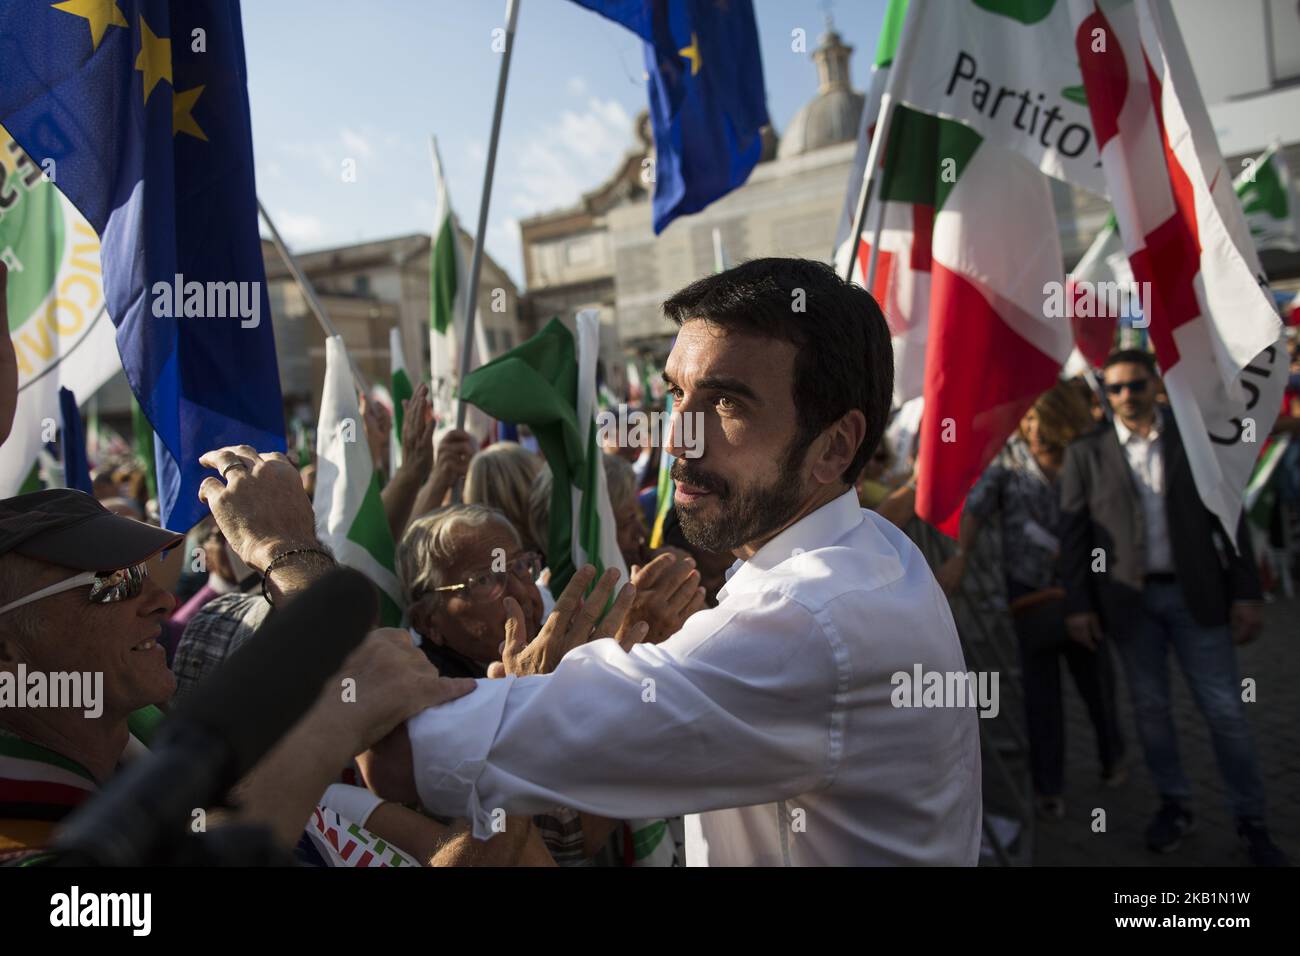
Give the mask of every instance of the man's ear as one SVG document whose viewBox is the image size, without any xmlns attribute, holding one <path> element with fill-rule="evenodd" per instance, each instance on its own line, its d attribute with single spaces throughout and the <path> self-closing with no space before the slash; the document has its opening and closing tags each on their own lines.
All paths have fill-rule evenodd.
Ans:
<svg viewBox="0 0 1300 956">
<path fill-rule="evenodd" d="M 434 594 L 426 594 L 408 608 L 408 617 L 411 625 L 422 637 L 426 641 L 434 645 L 440 646 L 444 643 L 436 625 L 436 610 L 438 606 L 438 600 Z"/>
<path fill-rule="evenodd" d="M 865 414 L 859 409 L 851 409 L 823 433 L 820 443 L 821 449 L 814 462 L 812 474 L 815 480 L 822 484 L 830 484 L 840 482 L 843 473 L 854 459 L 865 437 L 866 427 Z"/>
</svg>

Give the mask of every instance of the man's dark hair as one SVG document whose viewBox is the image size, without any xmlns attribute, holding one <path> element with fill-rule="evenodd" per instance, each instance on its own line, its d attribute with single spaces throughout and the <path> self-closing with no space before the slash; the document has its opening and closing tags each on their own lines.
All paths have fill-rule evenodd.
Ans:
<svg viewBox="0 0 1300 956">
<path fill-rule="evenodd" d="M 690 320 L 702 319 L 729 330 L 784 340 L 796 346 L 793 387 L 798 426 L 790 457 L 801 455 L 826 428 L 854 407 L 865 413 L 865 437 L 841 479 L 852 486 L 882 437 L 891 407 L 894 369 L 889 330 L 879 306 L 865 288 L 843 281 L 831 267 L 818 261 L 792 258 L 764 258 L 747 262 L 719 274 L 707 276 L 683 288 L 664 303 L 664 315 L 679 326 Z"/>
<path fill-rule="evenodd" d="M 1103 371 L 1114 365 L 1123 363 L 1143 365 L 1153 379 L 1159 377 L 1155 360 L 1152 354 L 1140 349 L 1131 348 L 1118 350 L 1110 354 L 1106 359 L 1103 365 Z"/>
</svg>

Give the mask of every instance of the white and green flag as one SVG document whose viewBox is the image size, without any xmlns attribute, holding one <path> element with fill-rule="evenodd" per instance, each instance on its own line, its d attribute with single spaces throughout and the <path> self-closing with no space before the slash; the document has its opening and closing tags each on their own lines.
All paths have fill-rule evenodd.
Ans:
<svg viewBox="0 0 1300 956">
<path fill-rule="evenodd" d="M 332 550 L 338 562 L 364 573 L 379 588 L 382 623 L 395 627 L 401 620 L 402 594 L 395 572 L 395 549 L 359 407 L 357 388 L 341 335 L 326 339 L 326 369 L 317 434 L 317 474 L 314 507 L 318 538 Z"/>
<path fill-rule="evenodd" d="M 558 596 L 577 568 L 590 562 L 600 570 L 616 566 L 627 580 L 627 570 L 618 548 L 616 528 L 605 480 L 595 418 L 597 410 L 596 361 L 599 354 L 599 320 L 597 312 L 586 310 L 577 314 L 574 333 L 554 318 L 536 336 L 468 375 L 464 385 L 465 399 L 496 419 L 529 425 L 551 469 L 553 481 L 547 556 L 551 571 L 551 590 Z"/>
<path fill-rule="evenodd" d="M 431 243 L 430 382 L 431 399 L 440 428 L 454 423 L 466 304 L 464 298 L 469 282 L 464 243 L 451 204 L 436 140 L 431 136 L 431 152 L 436 188 L 436 209 Z M 476 315 L 471 370 L 490 359 L 481 315 Z M 481 439 L 490 433 L 492 422 L 486 417 L 471 410 L 466 419 L 466 429 Z"/>
<path fill-rule="evenodd" d="M 1258 158 L 1248 162 L 1233 184 L 1242 204 L 1246 222 L 1257 251 L 1280 250 L 1292 252 L 1300 251 L 1300 201 L 1281 150 L 1274 144 Z"/>
<path fill-rule="evenodd" d="M 18 369 L 18 399 L 12 430 L 0 456 L 0 497 L 16 496 L 61 421 L 59 389 L 66 386 L 87 399 L 121 368 L 113 324 L 105 306 L 101 279 L 100 240 L 89 224 L 0 126 L 0 258 L 7 270 L 8 333 L 13 343 Z"/>
<path fill-rule="evenodd" d="M 392 425 L 392 434 L 390 438 L 390 478 L 402 464 L 401 437 L 404 419 L 403 402 L 410 399 L 414 392 L 413 384 L 406 363 L 400 328 L 394 327 L 390 332 L 390 395 L 393 406 Z"/>
</svg>

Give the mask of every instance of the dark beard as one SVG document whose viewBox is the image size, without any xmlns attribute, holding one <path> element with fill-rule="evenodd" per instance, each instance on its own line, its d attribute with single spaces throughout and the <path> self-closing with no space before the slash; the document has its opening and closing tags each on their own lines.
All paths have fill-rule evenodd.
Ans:
<svg viewBox="0 0 1300 956">
<path fill-rule="evenodd" d="M 785 456 L 778 477 L 770 486 L 733 491 L 725 480 L 706 472 L 695 470 L 688 460 L 679 458 L 674 463 L 670 473 L 673 479 L 711 492 L 721 508 L 721 516 L 708 522 L 690 506 L 674 505 L 683 534 L 693 547 L 712 552 L 730 552 L 750 542 L 764 538 L 788 523 L 803 503 L 803 492 L 798 465 L 806 448 L 793 450 Z"/>
</svg>

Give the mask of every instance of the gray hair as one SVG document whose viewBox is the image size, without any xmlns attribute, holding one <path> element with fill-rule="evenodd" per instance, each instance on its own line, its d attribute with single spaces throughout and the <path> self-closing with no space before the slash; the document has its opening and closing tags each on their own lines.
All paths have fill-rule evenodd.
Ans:
<svg viewBox="0 0 1300 956">
<path fill-rule="evenodd" d="M 433 589 L 447 584 L 446 570 L 454 560 L 461 538 L 459 530 L 482 528 L 490 522 L 496 522 L 509 531 L 517 544 L 521 544 L 520 535 L 503 512 L 495 508 L 478 504 L 456 504 L 437 509 L 411 521 L 398 546 L 395 558 L 396 570 L 407 604 L 413 604 Z"/>
<path fill-rule="evenodd" d="M 528 521 L 530 488 L 543 463 L 540 458 L 515 442 L 498 442 L 475 454 L 469 466 L 464 486 L 464 499 L 466 503 L 489 505 L 503 512 L 519 532 L 525 546 L 535 548 L 537 544 L 531 537 Z"/>
<path fill-rule="evenodd" d="M 25 596 L 33 591 L 44 576 L 48 564 L 12 551 L 0 557 L 0 606 L 6 605 Z M 0 615 L 0 636 L 11 635 L 25 641 L 31 641 L 37 637 L 39 630 L 39 612 L 35 604 L 28 604 Z"/>
</svg>

